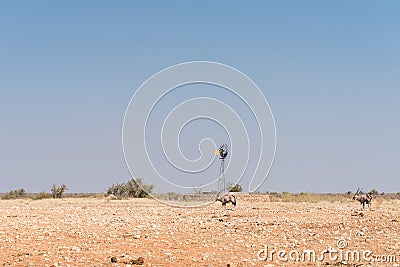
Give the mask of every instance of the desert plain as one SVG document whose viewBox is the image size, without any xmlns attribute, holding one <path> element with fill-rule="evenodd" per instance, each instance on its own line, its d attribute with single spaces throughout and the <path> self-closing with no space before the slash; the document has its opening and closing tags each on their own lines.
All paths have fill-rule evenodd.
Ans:
<svg viewBox="0 0 400 267">
<path fill-rule="evenodd" d="M 228 204 L 225 210 L 219 201 L 210 205 L 196 208 L 180 208 L 168 206 L 150 199 L 109 200 L 102 198 L 72 198 L 35 200 L 25 199 L 0 201 L 0 266 L 179 266 L 362 266 L 400 266 L 400 200 L 375 200 L 371 209 L 362 210 L 359 203 L 351 200 L 339 202 L 318 201 L 313 203 L 303 202 L 269 202 L 267 198 L 237 196 L 237 207 Z"/>
</svg>

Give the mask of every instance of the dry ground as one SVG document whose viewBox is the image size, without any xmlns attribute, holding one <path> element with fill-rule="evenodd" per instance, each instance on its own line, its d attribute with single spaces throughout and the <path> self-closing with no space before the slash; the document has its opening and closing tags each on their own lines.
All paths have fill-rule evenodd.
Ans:
<svg viewBox="0 0 400 267">
<path fill-rule="evenodd" d="M 315 203 L 278 203 L 268 202 L 261 198 L 251 200 L 238 198 L 238 207 L 229 206 L 225 211 L 219 202 L 206 207 L 196 208 L 175 208 L 163 205 L 151 200 L 123 200 L 107 201 L 103 199 L 88 199 L 0 200 L 0 266 L 133 266 L 131 260 L 143 257 L 143 266 L 344 266 L 399 266 L 394 263 L 383 263 L 376 260 L 393 261 L 396 255 L 396 261 L 400 264 L 400 243 L 399 239 L 400 225 L 399 200 L 375 202 L 372 210 L 366 210 L 361 213 L 353 212 L 360 205 L 350 200 L 344 203 L 319 202 Z M 357 250 L 360 254 L 369 249 L 372 254 L 365 254 L 369 262 L 358 258 L 340 259 L 338 255 Z M 310 262 L 305 250 L 312 250 L 316 252 L 316 262 Z M 286 261 L 283 252 L 279 255 L 284 259 L 278 259 L 277 253 L 270 255 L 272 249 L 286 251 Z M 332 258 L 327 254 L 321 259 L 321 253 L 330 248 Z M 263 261 L 265 246 L 268 246 L 268 259 Z M 289 258 L 289 252 L 294 260 L 298 252 L 300 256 L 298 263 Z M 337 243 L 342 238 L 341 245 L 348 245 L 340 250 Z M 110 262 L 113 256 L 116 262 Z M 305 255 L 304 261 L 300 255 Z"/>
</svg>

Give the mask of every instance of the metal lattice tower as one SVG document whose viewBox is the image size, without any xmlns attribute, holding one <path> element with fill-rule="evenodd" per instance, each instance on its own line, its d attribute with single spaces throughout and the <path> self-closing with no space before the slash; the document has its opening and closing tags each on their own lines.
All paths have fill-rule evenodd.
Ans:
<svg viewBox="0 0 400 267">
<path fill-rule="evenodd" d="M 228 153 L 228 146 L 225 144 L 224 144 L 219 147 L 218 152 L 220 157 L 218 158 L 221 160 L 220 171 L 218 182 L 218 195 L 226 193 L 225 173 L 225 158 L 227 157 Z"/>
</svg>

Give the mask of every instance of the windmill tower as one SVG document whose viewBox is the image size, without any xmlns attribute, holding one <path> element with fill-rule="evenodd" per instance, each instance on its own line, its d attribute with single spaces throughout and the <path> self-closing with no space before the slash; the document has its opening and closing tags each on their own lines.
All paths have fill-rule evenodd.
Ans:
<svg viewBox="0 0 400 267">
<path fill-rule="evenodd" d="M 228 146 L 225 144 L 224 144 L 220 146 L 218 150 L 219 158 L 221 160 L 220 171 L 218 182 L 218 195 L 223 194 L 226 192 L 225 174 L 225 158 L 227 157 L 228 153 Z"/>
</svg>

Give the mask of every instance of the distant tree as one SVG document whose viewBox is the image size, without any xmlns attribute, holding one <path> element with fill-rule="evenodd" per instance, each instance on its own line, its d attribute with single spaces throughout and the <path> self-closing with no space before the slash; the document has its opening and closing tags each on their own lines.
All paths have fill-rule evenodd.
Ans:
<svg viewBox="0 0 400 267">
<path fill-rule="evenodd" d="M 18 198 L 22 198 L 26 196 L 26 192 L 24 188 L 19 188 L 21 189 L 18 189 L 16 193 Z"/>
<path fill-rule="evenodd" d="M 12 190 L 6 193 L 5 194 L 2 198 L 5 199 L 13 199 L 22 198 L 26 197 L 26 193 L 25 189 L 21 188 L 19 189 Z"/>
<path fill-rule="evenodd" d="M 152 184 L 145 184 L 143 179 L 141 178 L 133 179 L 132 177 L 132 179 L 125 183 L 118 184 L 120 183 L 114 184 L 108 188 L 107 193 L 108 194 L 112 194 L 119 198 L 125 197 L 144 198 L 149 196 L 152 192 L 155 186 Z"/>
<path fill-rule="evenodd" d="M 379 193 L 376 189 L 373 189 L 367 193 L 373 195 L 371 196 L 375 196 L 379 195 Z"/>
<path fill-rule="evenodd" d="M 199 194 L 198 195 L 202 194 L 202 187 L 203 186 L 199 185 L 193 189 L 195 194 Z"/>
<path fill-rule="evenodd" d="M 63 184 L 59 186 L 57 184 L 53 184 L 51 187 L 51 194 L 53 198 L 61 198 L 65 191 L 68 189 L 66 185 L 64 184 Z"/>
<path fill-rule="evenodd" d="M 133 178 L 127 182 L 126 185 L 127 191 L 129 196 L 136 198 L 144 198 L 149 196 L 152 192 L 155 186 L 152 184 L 145 184 L 143 178 L 139 178 L 135 179 Z"/>
<path fill-rule="evenodd" d="M 112 194 L 119 198 L 123 197 L 127 197 L 127 189 L 125 184 L 124 183 L 118 184 L 120 183 L 115 183 L 117 184 L 114 184 L 110 187 L 108 188 L 107 193 L 108 195 Z"/>
<path fill-rule="evenodd" d="M 238 184 L 229 183 L 227 186 L 229 192 L 242 192 L 243 190 L 243 188 Z"/>
</svg>

